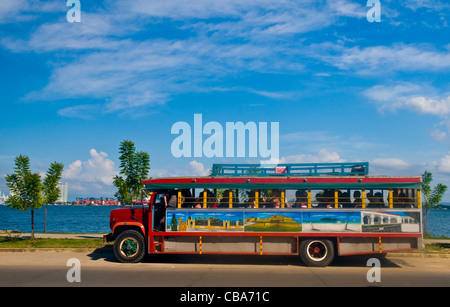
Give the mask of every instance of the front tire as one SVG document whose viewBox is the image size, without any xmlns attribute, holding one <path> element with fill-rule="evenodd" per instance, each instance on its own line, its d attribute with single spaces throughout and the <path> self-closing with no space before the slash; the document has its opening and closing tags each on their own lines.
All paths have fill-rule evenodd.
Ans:
<svg viewBox="0 0 450 307">
<path fill-rule="evenodd" d="M 145 242 L 143 236 L 138 231 L 132 230 L 126 230 L 119 234 L 115 240 L 114 247 L 114 253 L 117 259 L 122 262 L 127 263 L 135 263 L 141 261 L 145 254 Z"/>
<path fill-rule="evenodd" d="M 334 246 L 332 241 L 324 239 L 310 239 L 306 240 L 301 240 L 299 248 L 299 254 L 302 260 L 305 264 L 309 266 L 320 267 L 324 267 L 330 264 L 334 258 Z"/>
</svg>

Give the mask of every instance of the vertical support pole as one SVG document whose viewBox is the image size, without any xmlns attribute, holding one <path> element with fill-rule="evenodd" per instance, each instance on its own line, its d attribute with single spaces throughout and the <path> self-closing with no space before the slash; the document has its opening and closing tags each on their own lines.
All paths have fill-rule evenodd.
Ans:
<svg viewBox="0 0 450 307">
<path fill-rule="evenodd" d="M 260 236 L 260 255 L 264 254 L 263 253 L 263 239 L 262 238 L 264 237 Z"/>
<path fill-rule="evenodd" d="M 417 189 L 417 196 L 416 194 L 417 200 L 417 205 L 420 210 L 422 206 L 421 197 L 421 190 L 419 189 Z"/>
<path fill-rule="evenodd" d="M 338 189 L 335 189 L 334 194 L 334 204 L 335 208 L 338 208 L 339 207 L 338 202 Z"/>
<path fill-rule="evenodd" d="M 285 208 L 285 191 L 283 188 L 281 191 L 281 208 Z"/>
<path fill-rule="evenodd" d="M 259 191 L 257 188 L 255 191 L 255 208 L 259 208 Z"/>
<path fill-rule="evenodd" d="M 229 195 L 229 208 L 232 208 L 233 200 L 233 193 L 231 189 L 230 188 Z"/>
<path fill-rule="evenodd" d="M 366 208 L 366 196 L 365 189 L 362 189 L 362 194 L 361 192 L 362 196 L 362 207 L 363 209 Z"/>
<path fill-rule="evenodd" d="M 388 198 L 389 204 L 389 208 L 391 208 L 392 210 L 393 206 L 393 189 L 391 189 L 393 188 L 389 189 L 389 194 Z"/>
<path fill-rule="evenodd" d="M 312 190 L 308 189 L 307 197 L 307 201 L 308 203 L 307 207 L 310 208 L 312 207 L 311 200 L 311 191 Z"/>
<path fill-rule="evenodd" d="M 202 254 L 202 236 L 200 236 L 199 239 L 199 254 Z"/>
<path fill-rule="evenodd" d="M 177 208 L 181 208 L 181 196 L 182 198 L 181 193 L 181 189 L 178 189 L 177 202 Z"/>
<path fill-rule="evenodd" d="M 203 192 L 203 208 L 207 208 L 207 189 L 205 188 Z"/>
</svg>

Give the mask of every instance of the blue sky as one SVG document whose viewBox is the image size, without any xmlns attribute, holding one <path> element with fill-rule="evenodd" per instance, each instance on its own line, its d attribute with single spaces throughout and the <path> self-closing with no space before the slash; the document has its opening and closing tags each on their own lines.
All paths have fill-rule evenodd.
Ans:
<svg viewBox="0 0 450 307">
<path fill-rule="evenodd" d="M 2 112 L 0 123 L 0 191 L 7 191 L 3 176 L 13 171 L 13 158 L 20 154 L 30 155 L 33 171 L 44 173 L 52 161 L 65 163 L 64 180 L 69 183 L 69 198 L 92 196 L 113 196 L 115 189 L 110 183 L 119 170 L 118 149 L 121 140 L 133 140 L 139 150 L 147 151 L 152 159 L 150 176 L 193 175 L 207 173 L 213 162 L 260 162 L 259 158 L 174 158 L 170 146 L 176 136 L 171 134 L 171 126 L 180 120 L 193 124 L 194 113 L 202 114 L 204 123 L 214 121 L 224 126 L 226 122 L 279 122 L 279 153 L 281 162 L 320 162 L 369 161 L 372 174 L 401 175 L 420 175 L 426 170 L 433 172 L 435 181 L 450 184 L 450 84 L 449 2 L 442 0 L 381 0 L 381 22 L 368 22 L 366 0 L 305 1 L 233 0 L 187 0 L 147 1 L 142 0 L 94 1 L 81 0 L 81 23 L 68 23 L 66 1 L 0 0 L 0 100 Z M 444 199 L 450 202 L 450 192 Z"/>
</svg>

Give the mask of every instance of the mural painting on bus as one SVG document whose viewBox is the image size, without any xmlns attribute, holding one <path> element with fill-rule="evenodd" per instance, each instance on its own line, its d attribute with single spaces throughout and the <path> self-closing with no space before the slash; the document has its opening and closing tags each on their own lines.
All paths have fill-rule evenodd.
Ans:
<svg viewBox="0 0 450 307">
<path fill-rule="evenodd" d="M 254 212 L 245 212 L 244 226 L 245 232 L 302 232 L 302 212 L 270 211 L 258 212 L 252 211 Z"/>
<path fill-rule="evenodd" d="M 207 211 L 201 211 L 197 212 L 189 211 L 168 211 L 166 221 L 167 219 L 166 231 L 226 231 L 228 232 L 233 231 L 244 231 L 243 212 Z"/>
<path fill-rule="evenodd" d="M 166 231 L 210 231 L 263 232 L 299 232 L 302 230 L 301 221 L 301 212 L 288 212 L 266 211 L 262 212 L 226 211 L 200 211 L 196 212 L 190 211 L 169 211 L 168 209 L 166 219 Z"/>
<path fill-rule="evenodd" d="M 303 217 L 302 222 L 303 228 L 303 232 L 361 232 L 361 212 L 325 212 L 327 211 L 313 212 L 309 211 L 307 212 L 303 212 Z"/>
<path fill-rule="evenodd" d="M 390 212 L 372 211 L 365 211 L 361 212 L 362 218 L 362 232 L 395 232 L 412 233 L 416 233 L 421 231 L 420 214 L 419 212 L 408 212 L 394 211 Z"/>
<path fill-rule="evenodd" d="M 218 211 L 214 210 L 188 211 L 168 210 L 166 218 L 166 231 L 193 231 L 260 232 L 391 232 L 416 233 L 421 231 L 420 212 L 384 211 L 342 211 L 338 212 L 326 211 L 273 211 Z"/>
</svg>

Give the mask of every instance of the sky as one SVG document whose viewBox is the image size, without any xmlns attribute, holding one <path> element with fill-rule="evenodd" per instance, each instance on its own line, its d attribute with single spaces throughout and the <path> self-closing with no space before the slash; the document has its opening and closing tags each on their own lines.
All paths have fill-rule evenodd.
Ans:
<svg viewBox="0 0 450 307">
<path fill-rule="evenodd" d="M 113 197 L 115 190 L 111 179 L 120 172 L 118 147 L 123 140 L 133 140 L 138 150 L 150 154 L 150 177 L 208 174 L 213 163 L 258 163 L 266 158 L 261 155 L 198 157 L 175 157 L 171 147 L 178 135 L 171 132 L 175 123 L 184 122 L 194 129 L 194 114 L 201 114 L 203 126 L 212 121 L 225 129 L 227 123 L 278 123 L 279 163 L 291 163 L 368 161 L 372 175 L 420 175 L 426 170 L 433 173 L 434 184 L 441 182 L 450 186 L 450 83 L 450 30 L 449 26 L 450 4 L 447 0 L 380 0 L 380 22 L 369 22 L 367 15 L 371 9 L 365 0 L 247 0 L 119 0 L 79 0 L 80 22 L 70 22 L 67 13 L 73 8 L 64 0 L 0 0 L 0 169 L 0 191 L 7 192 L 4 176 L 13 172 L 14 158 L 21 154 L 30 156 L 32 171 L 44 174 L 53 161 L 64 163 L 63 181 L 69 183 L 69 201 L 79 197 Z M 443 201 L 450 201 L 449 191 Z"/>
</svg>

